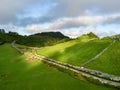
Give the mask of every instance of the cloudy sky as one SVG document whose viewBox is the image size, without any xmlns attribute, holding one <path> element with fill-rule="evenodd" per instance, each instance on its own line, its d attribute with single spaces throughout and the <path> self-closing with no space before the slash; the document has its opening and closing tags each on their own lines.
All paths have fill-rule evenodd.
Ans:
<svg viewBox="0 0 120 90">
<path fill-rule="evenodd" d="M 7 31 L 12 31 L 17 32 L 24 35 L 26 34 L 27 35 L 39 32 L 58 31 L 62 32 L 62 33 L 71 37 L 76 37 L 84 33 L 87 33 L 91 31 L 102 37 L 102 36 L 111 35 L 115 34 L 120 33 L 120 0 L 2 0 L 0 3 L 0 28 L 4 28 Z"/>
</svg>

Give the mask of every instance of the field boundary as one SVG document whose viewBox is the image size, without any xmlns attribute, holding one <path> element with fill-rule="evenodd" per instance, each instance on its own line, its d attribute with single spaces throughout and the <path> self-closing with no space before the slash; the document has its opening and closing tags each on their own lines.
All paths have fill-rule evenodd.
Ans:
<svg viewBox="0 0 120 90">
<path fill-rule="evenodd" d="M 73 73 L 74 73 L 76 78 L 79 79 L 80 79 L 81 74 L 82 76 L 87 78 L 90 79 L 97 81 L 98 81 L 103 84 L 113 86 L 119 88 L 120 88 L 120 77 L 112 75 L 103 73 L 98 71 L 91 70 L 86 68 L 80 67 L 82 68 L 75 66 L 65 63 L 59 62 L 49 58 L 42 56 L 37 54 L 36 50 L 34 48 L 35 52 L 30 54 L 34 55 L 33 56 L 33 57 L 46 63 L 49 65 L 56 66 L 54 67 L 65 69 L 63 70 L 68 70 Z M 12 43 L 12 45 L 17 51 L 21 50 L 19 49 L 14 45 L 15 43 L 16 42 Z M 66 73 L 71 74 L 69 72 Z M 105 74 L 106 76 L 104 76 Z M 109 78 L 108 76 L 109 75 Z"/>
<path fill-rule="evenodd" d="M 109 46 L 104 49 L 94 57 L 81 65 L 81 67 L 84 67 L 88 64 L 94 61 L 101 56 L 104 52 L 108 50 L 110 46 L 111 46 L 117 41 L 114 40 Z"/>
<path fill-rule="evenodd" d="M 93 71 L 89 69 L 83 68 L 82 68 L 75 66 L 65 63 L 59 62 L 49 58 L 42 56 L 41 56 L 37 54 L 35 54 L 35 58 L 47 63 L 48 65 L 51 64 L 58 67 L 59 68 L 60 67 L 66 70 L 68 70 L 72 72 L 76 75 L 77 79 L 81 79 L 79 77 L 81 74 L 83 77 L 92 78 L 94 80 L 98 81 L 103 84 L 110 85 L 111 86 L 120 87 L 120 77 L 117 76 L 111 75 L 113 77 L 114 76 L 115 78 L 108 78 L 107 76 L 107 78 L 101 75 L 99 77 L 97 74 L 93 73 Z M 109 74 L 105 74 L 104 72 L 104 75 L 109 75 L 110 76 Z M 102 71 L 101 73 L 103 74 Z"/>
</svg>

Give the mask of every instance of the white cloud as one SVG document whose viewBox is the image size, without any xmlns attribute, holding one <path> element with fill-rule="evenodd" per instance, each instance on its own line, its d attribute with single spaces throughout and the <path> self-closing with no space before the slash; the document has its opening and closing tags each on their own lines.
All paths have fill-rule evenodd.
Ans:
<svg viewBox="0 0 120 90">
<path fill-rule="evenodd" d="M 97 25 L 95 24 L 99 23 L 103 21 L 103 17 L 101 16 L 78 16 L 80 17 L 68 18 L 61 18 L 52 23 L 51 24 L 49 27 L 49 28 L 54 29 L 67 29 L 77 27 L 79 27 L 91 25 Z"/>
<path fill-rule="evenodd" d="M 117 18 L 120 18 L 120 14 L 110 14 L 112 15 L 98 16 L 82 16 L 74 17 L 66 18 L 68 17 L 64 18 L 61 18 L 53 22 L 48 25 L 48 29 L 65 29 L 76 28 L 90 26 L 95 26 L 99 24 L 111 24 L 109 23 L 115 24 L 119 22 L 120 25 L 120 19 Z"/>
<path fill-rule="evenodd" d="M 39 32 L 57 31 L 60 31 L 66 35 L 70 36 L 71 37 L 76 37 L 84 33 L 87 33 L 91 31 L 94 32 L 100 36 L 111 35 L 111 32 L 114 34 L 114 32 L 112 32 L 115 28 L 116 29 L 115 25 L 116 25 L 115 23 L 111 23 L 109 24 L 108 21 L 112 21 L 116 18 L 120 17 L 120 15 L 118 14 L 111 14 L 113 15 L 101 16 L 82 16 L 71 18 L 62 18 L 55 21 L 51 23 L 41 24 L 35 24 L 29 25 L 25 27 L 25 31 L 31 34 Z M 105 24 L 104 26 L 103 28 L 103 24 Z M 119 28 L 118 30 L 115 32 L 118 32 Z M 106 24 L 107 22 L 108 24 Z"/>
<path fill-rule="evenodd" d="M 7 22 L 6 26 L 7 26 L 6 30 L 10 30 L 14 29 L 14 31 L 23 32 L 27 34 L 31 34 L 39 32 L 50 31 L 60 31 L 64 33 L 66 35 L 70 35 L 68 36 L 74 37 L 78 36 L 82 33 L 84 33 L 89 30 L 99 34 L 100 36 L 104 35 L 108 35 L 107 34 L 103 34 L 102 32 L 110 34 L 115 32 L 120 33 L 120 29 L 119 31 L 120 25 L 120 0 L 96 0 L 52 0 L 2 0 L 0 4 L 0 24 L 1 22 L 4 26 L 4 21 Z M 17 29 L 13 28 L 10 27 L 9 24 L 12 24 L 12 19 L 17 25 L 21 25 L 19 26 L 14 25 L 18 28 Z M 44 10 L 43 16 L 44 17 L 48 16 L 46 17 L 48 18 L 33 18 L 33 17 L 40 16 L 37 14 L 42 13 L 42 10 Z M 26 8 L 27 6 L 32 7 L 36 6 L 32 11 L 30 7 L 29 9 L 29 13 L 27 12 L 23 12 L 27 10 Z M 46 6 L 44 8 L 40 3 L 40 7 L 39 5 L 40 1 L 44 2 Z M 22 15 L 26 15 L 24 19 L 22 20 L 21 20 L 17 17 L 19 16 L 23 17 Z M 32 5 L 37 2 L 37 6 L 36 5 Z M 49 6 L 51 7 L 52 4 L 53 6 L 52 8 L 47 7 Z M 36 11 L 36 8 L 40 8 L 38 9 Z M 44 14 L 45 12 L 46 16 L 44 16 Z M 22 31 L 19 30 L 22 28 Z M 28 16 L 32 17 L 32 18 L 28 18 L 30 17 Z M 55 2 L 55 6 L 54 4 Z M 44 25 L 43 23 L 44 21 Z"/>
<path fill-rule="evenodd" d="M 28 25 L 25 29 L 27 32 L 31 33 L 35 33 L 39 31 L 40 30 L 40 26 L 38 25 Z"/>
</svg>

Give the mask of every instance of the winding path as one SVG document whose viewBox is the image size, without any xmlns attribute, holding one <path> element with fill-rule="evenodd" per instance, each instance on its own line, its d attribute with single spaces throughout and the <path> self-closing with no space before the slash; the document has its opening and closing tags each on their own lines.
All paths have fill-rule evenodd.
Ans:
<svg viewBox="0 0 120 90">
<path fill-rule="evenodd" d="M 56 61 L 52 59 L 39 55 L 38 55 L 36 51 L 35 51 L 34 55 L 33 53 L 31 53 L 34 57 L 35 58 L 42 61 L 48 63 L 46 64 L 56 66 L 62 68 L 66 70 L 68 70 L 79 76 L 83 75 L 82 76 L 84 77 L 91 78 L 94 80 L 96 80 L 102 83 L 103 84 L 104 84 L 117 87 L 120 88 L 120 82 L 118 81 L 119 82 L 116 81 L 107 79 L 93 75 L 89 73 L 82 71 L 82 69 L 78 69 L 78 67 L 70 65 L 71 64 L 68 64 Z M 19 49 L 13 44 L 15 44 L 15 40 L 11 45 L 16 49 L 19 51 L 21 49 Z"/>
</svg>

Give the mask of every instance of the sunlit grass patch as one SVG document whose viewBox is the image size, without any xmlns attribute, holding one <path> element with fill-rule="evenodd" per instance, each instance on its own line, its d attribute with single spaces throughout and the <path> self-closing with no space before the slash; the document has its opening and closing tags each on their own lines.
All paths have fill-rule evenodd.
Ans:
<svg viewBox="0 0 120 90">
<path fill-rule="evenodd" d="M 96 40 L 84 42 L 82 42 L 78 40 L 73 40 L 71 43 L 71 41 L 69 42 L 60 44 L 53 46 L 45 48 L 42 48 L 38 50 L 38 53 L 41 55 L 49 57 L 54 59 L 60 61 L 72 64 L 73 65 L 79 65 L 79 66 L 87 61 L 92 58 L 99 53 L 109 45 L 111 43 L 108 41 L 100 40 Z"/>
</svg>

